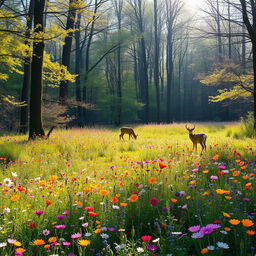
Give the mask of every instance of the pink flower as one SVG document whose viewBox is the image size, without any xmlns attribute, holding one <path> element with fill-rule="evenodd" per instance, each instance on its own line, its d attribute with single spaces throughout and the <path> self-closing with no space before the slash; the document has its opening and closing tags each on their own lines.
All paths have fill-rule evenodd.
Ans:
<svg viewBox="0 0 256 256">
<path fill-rule="evenodd" d="M 51 233 L 50 232 L 48 229 L 44 229 L 46 230 L 43 230 L 42 234 L 45 236 L 47 236 Z"/>
<path fill-rule="evenodd" d="M 16 239 L 8 238 L 7 241 L 9 244 L 14 244 L 17 240 Z"/>
<path fill-rule="evenodd" d="M 213 232 L 213 228 L 210 226 L 204 226 L 206 227 L 202 227 L 200 230 L 200 233 L 204 235 L 208 235 L 212 233 Z"/>
<path fill-rule="evenodd" d="M 33 213 L 39 216 L 43 214 L 45 212 L 41 210 L 37 210 Z"/>
<path fill-rule="evenodd" d="M 94 207 L 90 206 L 86 207 L 85 206 L 85 210 L 89 212 L 93 211 L 94 209 Z"/>
<path fill-rule="evenodd" d="M 65 229 L 66 227 L 66 225 L 55 225 L 54 228 L 57 229 Z"/>
<path fill-rule="evenodd" d="M 152 206 L 156 206 L 158 204 L 159 200 L 155 197 L 154 197 L 150 199 L 150 203 Z"/>
<path fill-rule="evenodd" d="M 71 243 L 67 241 L 63 241 L 62 245 L 63 244 L 65 246 L 70 246 Z"/>
<path fill-rule="evenodd" d="M 70 211 L 64 211 L 63 214 L 66 215 L 70 214 Z"/>
<path fill-rule="evenodd" d="M 210 179 L 213 180 L 218 180 L 218 176 L 211 176 Z"/>
<path fill-rule="evenodd" d="M 76 234 L 72 234 L 71 237 L 73 239 L 78 239 L 83 235 L 80 233 L 74 233 Z"/>
<path fill-rule="evenodd" d="M 152 236 L 143 236 L 140 238 L 144 241 L 142 242 L 149 242 L 151 240 Z"/>
<path fill-rule="evenodd" d="M 207 224 L 206 227 L 209 228 L 213 229 L 214 230 L 222 227 L 220 226 L 222 225 L 214 224 Z"/>
<path fill-rule="evenodd" d="M 200 229 L 201 228 L 200 225 L 195 225 L 197 226 L 192 226 L 188 228 L 189 231 L 193 233 L 198 232 Z"/>
<path fill-rule="evenodd" d="M 226 169 L 226 166 L 222 165 L 220 165 L 219 164 L 218 169 L 222 170 Z"/>
</svg>

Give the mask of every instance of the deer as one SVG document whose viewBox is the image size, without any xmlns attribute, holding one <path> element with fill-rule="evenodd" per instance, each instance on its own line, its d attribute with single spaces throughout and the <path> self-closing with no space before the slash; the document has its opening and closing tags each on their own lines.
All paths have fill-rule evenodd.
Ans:
<svg viewBox="0 0 256 256">
<path fill-rule="evenodd" d="M 120 127 L 121 134 L 119 135 L 120 139 L 121 141 L 121 139 L 124 140 L 123 136 L 125 135 L 123 134 L 128 134 L 129 136 L 129 141 L 132 136 L 136 141 L 138 134 L 136 135 L 133 129 L 129 127 L 122 127 L 121 129 Z"/>
<path fill-rule="evenodd" d="M 202 147 L 202 151 L 205 150 L 206 150 L 206 143 L 207 135 L 203 133 L 193 134 L 194 128 L 195 130 L 195 124 L 193 128 L 188 128 L 186 124 L 185 128 L 188 130 L 189 134 L 189 137 L 190 139 L 193 143 L 193 150 L 195 149 L 197 152 L 197 144 L 200 143 Z"/>
</svg>

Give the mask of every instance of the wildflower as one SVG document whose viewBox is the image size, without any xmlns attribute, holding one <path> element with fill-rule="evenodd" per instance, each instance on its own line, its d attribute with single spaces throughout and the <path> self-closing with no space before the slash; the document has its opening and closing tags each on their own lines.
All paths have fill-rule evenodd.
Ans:
<svg viewBox="0 0 256 256">
<path fill-rule="evenodd" d="M 105 196 L 109 194 L 109 191 L 105 190 L 101 190 L 100 192 L 102 196 Z"/>
<path fill-rule="evenodd" d="M 63 215 L 59 215 L 58 214 L 57 219 L 62 220 L 64 219 L 64 216 Z"/>
<path fill-rule="evenodd" d="M 120 200 L 116 197 L 112 197 L 111 200 L 112 203 L 116 203 Z"/>
<path fill-rule="evenodd" d="M 9 199 L 14 202 L 15 202 L 19 200 L 20 198 L 21 197 L 17 194 L 15 195 L 14 195 Z"/>
<path fill-rule="evenodd" d="M 166 164 L 160 162 L 159 165 L 160 168 L 162 169 L 168 167 Z"/>
<path fill-rule="evenodd" d="M 109 235 L 105 233 L 103 233 L 100 235 L 102 238 L 103 239 L 108 239 L 109 237 Z"/>
<path fill-rule="evenodd" d="M 11 179 L 9 178 L 5 178 L 3 181 L 3 186 L 8 187 L 9 187 L 13 186 L 13 183 Z"/>
<path fill-rule="evenodd" d="M 248 235 L 252 236 L 256 234 L 256 232 L 252 230 L 248 230 L 246 231 L 247 235 Z"/>
<path fill-rule="evenodd" d="M 202 227 L 199 232 L 203 234 L 204 235 L 208 235 L 212 233 L 213 231 L 213 229 L 209 226 L 204 226 L 206 227 Z"/>
<path fill-rule="evenodd" d="M 243 219 L 242 221 L 242 225 L 245 227 L 250 227 L 254 225 L 254 224 L 251 220 L 247 219 Z"/>
<path fill-rule="evenodd" d="M 220 248 L 225 249 L 229 249 L 229 245 L 226 243 L 221 242 L 217 242 L 217 246 Z"/>
<path fill-rule="evenodd" d="M 27 250 L 23 248 L 16 248 L 16 250 L 14 251 L 22 253 L 22 254 Z"/>
<path fill-rule="evenodd" d="M 225 212 L 223 212 L 223 216 L 229 218 L 231 217 L 230 214 L 229 214 Z"/>
<path fill-rule="evenodd" d="M 43 214 L 45 212 L 41 210 L 37 210 L 33 213 L 39 216 Z"/>
<path fill-rule="evenodd" d="M 215 189 L 216 193 L 220 195 L 225 194 L 230 194 L 230 191 L 221 189 L 216 189 L 216 191 Z"/>
<path fill-rule="evenodd" d="M 152 241 L 152 242 L 156 243 L 160 241 L 160 238 L 157 238 Z"/>
<path fill-rule="evenodd" d="M 84 227 L 88 227 L 89 223 L 87 222 L 85 223 L 84 224 L 83 222 L 82 227 L 86 228 Z"/>
<path fill-rule="evenodd" d="M 178 200 L 174 198 L 172 198 L 169 200 L 173 203 L 176 203 Z"/>
<path fill-rule="evenodd" d="M 213 180 L 218 180 L 218 176 L 211 176 L 210 179 Z"/>
<path fill-rule="evenodd" d="M 206 227 L 211 228 L 214 230 L 220 228 L 221 226 L 217 224 L 207 224 Z"/>
<path fill-rule="evenodd" d="M 215 246 L 209 245 L 211 246 L 207 246 L 208 250 L 215 250 Z"/>
<path fill-rule="evenodd" d="M 189 231 L 193 233 L 198 232 L 200 229 L 201 228 L 200 225 L 196 225 L 198 226 L 193 226 L 188 228 Z"/>
<path fill-rule="evenodd" d="M 70 211 L 64 211 L 63 214 L 65 215 L 69 215 L 70 213 Z"/>
<path fill-rule="evenodd" d="M 157 205 L 159 201 L 156 197 L 152 197 L 150 200 L 150 204 L 153 206 L 156 206 Z"/>
<path fill-rule="evenodd" d="M 102 229 L 98 228 L 93 232 L 96 234 L 97 234 L 101 233 Z"/>
<path fill-rule="evenodd" d="M 67 247 L 71 245 L 71 242 L 65 241 L 62 242 L 63 246 L 66 246 Z"/>
<path fill-rule="evenodd" d="M 36 223 L 34 222 L 30 222 L 29 225 L 30 228 L 32 229 L 36 227 Z"/>
<path fill-rule="evenodd" d="M 37 239 L 39 240 L 34 240 L 33 243 L 34 245 L 39 246 L 46 244 L 45 243 L 45 241 L 41 239 Z"/>
<path fill-rule="evenodd" d="M 88 246 L 91 242 L 88 240 L 79 240 L 78 243 L 80 246 L 84 247 Z"/>
<path fill-rule="evenodd" d="M 191 237 L 194 239 L 199 239 L 203 237 L 205 237 L 203 236 L 205 235 L 200 232 L 196 232 L 198 233 L 193 233 Z"/>
<path fill-rule="evenodd" d="M 155 251 L 158 247 L 154 244 L 148 244 L 147 247 L 148 250 L 151 251 Z"/>
<path fill-rule="evenodd" d="M 138 247 L 137 250 L 137 252 L 141 253 L 144 252 L 144 249 L 140 247 Z"/>
<path fill-rule="evenodd" d="M 23 244 L 21 242 L 17 241 L 15 241 L 13 245 L 17 247 L 19 247 Z"/>
<path fill-rule="evenodd" d="M 89 213 L 88 211 L 88 215 L 92 217 L 96 217 L 94 216 L 99 215 L 95 212 L 90 211 Z"/>
<path fill-rule="evenodd" d="M 52 204 L 52 202 L 48 200 L 46 200 L 46 205 L 48 206 Z"/>
<path fill-rule="evenodd" d="M 236 219 L 233 219 L 229 220 L 229 223 L 233 225 L 238 225 L 240 222 L 241 221 Z"/>
<path fill-rule="evenodd" d="M 65 229 L 66 227 L 66 225 L 55 225 L 54 228 L 57 229 Z"/>
<path fill-rule="evenodd" d="M 85 207 L 85 210 L 89 212 L 93 211 L 94 209 L 94 207 L 92 206 L 87 206 L 89 207 Z"/>
<path fill-rule="evenodd" d="M 144 241 L 142 242 L 149 242 L 151 240 L 152 236 L 143 236 L 140 238 Z"/>
<path fill-rule="evenodd" d="M 212 159 L 216 161 L 217 160 L 218 160 L 220 155 L 218 154 L 216 154 Z"/>
<path fill-rule="evenodd" d="M 50 237 L 48 240 L 49 243 L 53 243 L 57 242 L 57 237 Z"/>
<path fill-rule="evenodd" d="M 193 180 L 188 183 L 193 186 L 194 185 L 196 185 L 196 180 Z"/>
<path fill-rule="evenodd" d="M 46 229 L 42 231 L 42 233 L 44 236 L 48 236 L 50 233 L 51 232 L 47 229 Z"/>
<path fill-rule="evenodd" d="M 210 251 L 209 250 L 208 248 L 204 248 L 201 250 L 201 254 L 206 254 Z"/>
<path fill-rule="evenodd" d="M 84 236 L 87 237 L 91 236 L 93 234 L 91 233 L 85 233 Z"/>
<path fill-rule="evenodd" d="M 148 181 L 149 181 L 150 185 L 151 184 L 157 183 L 155 182 L 157 181 L 155 177 L 150 177 Z"/>
<path fill-rule="evenodd" d="M 76 234 L 72 234 L 71 237 L 73 239 L 77 239 L 81 237 L 83 235 L 80 233 L 74 233 Z"/>
<path fill-rule="evenodd" d="M 7 243 L 6 242 L 2 242 L 1 244 L 0 242 L 0 248 L 6 247 L 7 245 Z"/>
<path fill-rule="evenodd" d="M 130 201 L 132 202 L 136 202 L 138 199 L 139 198 L 138 195 L 134 194 L 133 193 L 130 197 Z"/>
<path fill-rule="evenodd" d="M 7 241 L 9 244 L 14 244 L 17 240 L 16 239 L 8 238 Z"/>
<path fill-rule="evenodd" d="M 127 206 L 127 203 L 120 203 L 120 206 L 125 207 Z"/>
</svg>

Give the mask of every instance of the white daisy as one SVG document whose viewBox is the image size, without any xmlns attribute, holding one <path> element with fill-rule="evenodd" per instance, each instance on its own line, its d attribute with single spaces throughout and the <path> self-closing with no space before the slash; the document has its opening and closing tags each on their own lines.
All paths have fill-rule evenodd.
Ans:
<svg viewBox="0 0 256 256">
<path fill-rule="evenodd" d="M 13 184 L 12 180 L 9 178 L 5 178 L 3 181 L 3 186 L 7 187 L 11 187 Z"/>
<path fill-rule="evenodd" d="M 227 249 L 229 249 L 229 245 L 226 243 L 221 242 L 217 242 L 217 246 L 220 248 Z"/>
</svg>

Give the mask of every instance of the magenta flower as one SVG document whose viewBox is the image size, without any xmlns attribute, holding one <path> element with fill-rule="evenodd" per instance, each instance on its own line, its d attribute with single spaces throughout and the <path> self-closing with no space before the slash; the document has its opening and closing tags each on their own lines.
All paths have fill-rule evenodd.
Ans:
<svg viewBox="0 0 256 256">
<path fill-rule="evenodd" d="M 200 230 L 200 233 L 204 235 L 208 235 L 212 233 L 213 232 L 213 228 L 209 226 L 204 226 L 206 227 L 202 227 Z"/>
<path fill-rule="evenodd" d="M 148 250 L 151 251 L 155 251 L 158 247 L 154 244 L 148 244 L 147 247 Z"/>
<path fill-rule="evenodd" d="M 78 239 L 83 235 L 80 233 L 74 233 L 76 234 L 72 234 L 71 237 L 73 239 Z"/>
<path fill-rule="evenodd" d="M 199 169 L 197 168 L 193 169 L 192 168 L 192 172 L 198 172 Z"/>
<path fill-rule="evenodd" d="M 205 226 L 214 230 L 222 227 L 220 226 L 222 225 L 215 224 L 208 224 Z"/>
<path fill-rule="evenodd" d="M 59 215 L 58 214 L 57 219 L 62 220 L 64 219 L 64 216 L 63 215 Z"/>
<path fill-rule="evenodd" d="M 197 226 L 192 226 L 188 228 L 189 231 L 193 233 L 198 232 L 200 229 L 201 228 L 200 225 L 195 225 Z"/>
<path fill-rule="evenodd" d="M 39 216 L 43 214 L 45 212 L 41 210 L 37 210 L 33 213 Z"/>
<path fill-rule="evenodd" d="M 68 247 L 69 245 L 70 247 L 71 243 L 67 241 L 63 241 L 62 245 L 63 243 L 63 245 Z"/>
<path fill-rule="evenodd" d="M 63 214 L 65 215 L 69 215 L 70 213 L 70 211 L 64 211 Z"/>
<path fill-rule="evenodd" d="M 159 200 L 155 197 L 154 197 L 150 199 L 150 203 L 152 206 L 156 206 L 158 204 Z"/>
<path fill-rule="evenodd" d="M 66 225 L 55 225 L 54 228 L 57 229 L 65 229 L 66 227 Z"/>
<path fill-rule="evenodd" d="M 250 201 L 250 198 L 248 198 L 244 197 L 246 198 L 241 199 L 246 202 Z"/>
<path fill-rule="evenodd" d="M 220 165 L 219 164 L 218 169 L 222 170 L 226 169 L 226 166 L 222 165 Z"/>
</svg>

